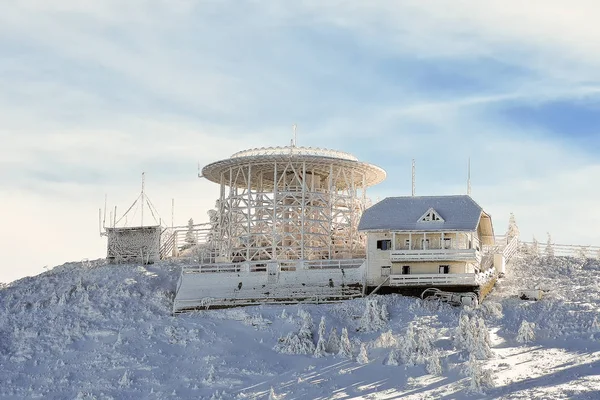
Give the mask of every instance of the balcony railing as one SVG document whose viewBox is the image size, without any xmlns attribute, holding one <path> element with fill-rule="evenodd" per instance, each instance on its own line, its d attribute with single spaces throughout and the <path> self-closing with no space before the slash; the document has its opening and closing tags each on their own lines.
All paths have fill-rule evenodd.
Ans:
<svg viewBox="0 0 600 400">
<path fill-rule="evenodd" d="M 455 285 L 477 285 L 476 274 L 474 273 L 468 273 L 464 274 L 418 274 L 396 275 L 390 275 L 389 285 L 397 287 L 408 286 L 431 286 L 448 285 L 446 286 Z"/>
<path fill-rule="evenodd" d="M 419 249 L 417 250 L 392 250 L 390 254 L 390 258 L 392 262 L 419 261 L 472 261 L 481 262 L 481 253 L 475 249 L 431 249 L 423 250 Z"/>
</svg>

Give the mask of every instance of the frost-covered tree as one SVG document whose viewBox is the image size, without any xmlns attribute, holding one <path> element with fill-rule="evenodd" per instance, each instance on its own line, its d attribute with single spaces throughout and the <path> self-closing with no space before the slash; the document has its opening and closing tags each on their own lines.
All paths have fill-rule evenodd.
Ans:
<svg viewBox="0 0 600 400">
<path fill-rule="evenodd" d="M 478 359 L 489 359 L 493 354 L 491 350 L 491 342 L 488 330 L 483 319 L 476 316 L 470 317 L 464 313 L 460 316 L 459 325 L 455 332 L 454 344 L 459 349 L 465 350 Z"/>
<path fill-rule="evenodd" d="M 327 355 L 326 340 L 325 333 L 326 329 L 325 324 L 325 318 L 326 317 L 322 316 L 320 322 L 318 330 L 318 341 L 315 350 L 314 357 L 323 357 Z"/>
<path fill-rule="evenodd" d="M 389 318 L 389 314 L 385 304 L 380 304 L 377 298 L 365 298 L 365 309 L 360 321 L 359 330 L 365 332 L 378 330 L 387 325 Z"/>
<path fill-rule="evenodd" d="M 298 332 L 290 332 L 284 337 L 279 338 L 278 344 L 273 348 L 277 351 L 284 354 L 314 354 L 316 349 L 315 345 L 313 342 L 313 335 L 312 333 L 313 323 L 311 315 L 307 312 L 303 310 L 299 310 L 298 313 L 301 325 Z"/>
<path fill-rule="evenodd" d="M 192 218 L 191 217 L 188 221 L 187 228 L 188 228 L 186 233 L 185 240 L 185 247 L 188 248 L 192 247 L 197 244 L 197 240 L 196 235 L 194 231 L 194 222 Z"/>
<path fill-rule="evenodd" d="M 337 330 L 334 326 L 330 332 L 326 346 L 326 351 L 331 354 L 336 354 L 339 352 L 340 346 L 340 336 L 338 336 Z"/>
<path fill-rule="evenodd" d="M 527 343 L 533 341 L 535 338 L 535 323 L 530 323 L 525 320 L 523 320 L 518 331 L 516 339 L 519 343 Z"/>
<path fill-rule="evenodd" d="M 597 316 L 594 316 L 594 318 L 592 322 L 590 327 L 590 331 L 596 333 L 596 332 L 600 332 L 600 324 Z"/>
<path fill-rule="evenodd" d="M 434 351 L 428 359 L 427 361 L 426 368 L 427 372 L 432 375 L 441 375 L 442 373 L 442 368 L 438 351 Z"/>
<path fill-rule="evenodd" d="M 424 364 L 431 355 L 433 350 L 433 347 L 431 333 L 428 328 L 415 329 L 412 323 L 408 325 L 408 326 L 405 334 L 400 343 L 399 350 L 401 358 L 404 364 L 411 365 Z"/>
<path fill-rule="evenodd" d="M 539 254 L 539 244 L 535 236 L 533 236 L 532 241 L 532 243 L 530 251 L 533 256 L 538 256 Z"/>
<path fill-rule="evenodd" d="M 325 317 L 323 315 L 320 320 L 319 326 L 318 329 L 318 335 L 319 339 L 325 339 L 326 329 L 325 321 Z"/>
<path fill-rule="evenodd" d="M 485 389 L 494 387 L 494 381 L 493 376 L 491 371 L 483 368 L 480 361 L 478 361 L 476 357 L 471 356 L 467 364 L 465 373 L 469 379 L 469 390 L 472 392 L 479 393 L 483 394 Z"/>
<path fill-rule="evenodd" d="M 389 354 L 384 363 L 387 365 L 398 366 L 400 363 L 401 359 L 400 350 L 397 348 L 392 348 L 392 349 Z"/>
<path fill-rule="evenodd" d="M 345 358 L 353 358 L 352 346 L 349 339 L 348 335 L 348 331 L 346 327 L 345 326 L 342 330 L 342 334 L 341 335 L 339 348 L 338 355 Z"/>
<path fill-rule="evenodd" d="M 118 383 L 121 388 L 125 387 L 129 387 L 132 382 L 130 372 L 127 370 L 125 370 L 124 374 L 123 374 Z"/>
<path fill-rule="evenodd" d="M 211 364 L 208 371 L 206 378 L 204 380 L 205 383 L 210 384 L 215 383 L 216 379 L 216 370 L 214 366 L 214 365 Z"/>
<path fill-rule="evenodd" d="M 545 249 L 545 256 L 549 258 L 553 258 L 554 256 L 554 246 L 550 233 L 547 233 L 547 241 Z"/>
<path fill-rule="evenodd" d="M 520 232 L 515 220 L 514 214 L 510 213 L 508 229 L 506 234 L 508 242 L 509 241 L 514 237 L 519 237 Z"/>
<path fill-rule="evenodd" d="M 361 343 L 360 350 L 356 360 L 359 364 L 367 364 L 369 361 L 367 350 L 365 343 Z"/>
</svg>

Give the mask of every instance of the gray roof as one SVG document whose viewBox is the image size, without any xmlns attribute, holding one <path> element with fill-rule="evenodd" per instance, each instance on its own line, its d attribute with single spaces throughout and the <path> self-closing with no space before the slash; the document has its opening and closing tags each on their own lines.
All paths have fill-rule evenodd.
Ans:
<svg viewBox="0 0 600 400">
<path fill-rule="evenodd" d="M 358 231 L 383 230 L 414 231 L 471 231 L 476 230 L 483 209 L 468 195 L 454 195 L 452 196 L 426 196 L 388 197 L 370 207 L 363 213 L 358 227 Z M 430 208 L 434 209 L 444 221 L 426 222 L 420 222 L 420 219 Z"/>
</svg>

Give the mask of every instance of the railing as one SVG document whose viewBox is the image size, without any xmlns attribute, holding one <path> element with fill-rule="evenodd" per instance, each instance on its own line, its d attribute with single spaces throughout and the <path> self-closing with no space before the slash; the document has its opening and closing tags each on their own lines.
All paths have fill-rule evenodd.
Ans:
<svg viewBox="0 0 600 400">
<path fill-rule="evenodd" d="M 268 156 L 291 155 L 289 154 L 300 155 L 317 156 L 344 159 L 354 161 L 359 161 L 356 157 L 351 154 L 339 151 L 327 149 L 307 147 L 285 146 L 287 147 L 276 147 L 256 148 L 237 152 L 230 157 L 233 158 L 259 156 Z"/>
<path fill-rule="evenodd" d="M 269 264 L 277 264 L 281 272 L 290 271 L 320 269 L 347 269 L 358 268 L 364 263 L 364 259 L 344 259 L 322 260 L 306 260 L 302 262 L 297 260 L 275 261 L 266 260 L 250 262 L 230 263 L 214 263 L 208 264 L 186 265 L 182 267 L 182 273 L 234 273 L 243 272 L 247 273 L 267 271 Z"/>
<path fill-rule="evenodd" d="M 467 273 L 465 274 L 418 274 L 396 275 L 390 275 L 389 286 L 425 286 L 429 285 L 433 286 L 438 285 L 477 285 L 476 274 L 472 273 Z"/>
<path fill-rule="evenodd" d="M 481 259 L 481 254 L 475 249 L 445 249 L 439 250 L 435 249 L 433 250 L 392 250 L 390 256 L 391 262 L 412 261 L 434 261 L 438 260 L 451 261 L 475 261 L 479 262 Z"/>
<path fill-rule="evenodd" d="M 555 256 L 568 256 L 582 258 L 593 258 L 600 259 L 600 246 L 593 246 L 558 244 L 552 244 L 553 252 Z M 547 244 L 538 242 L 537 244 L 538 248 L 538 252 L 543 255 L 546 251 Z M 531 248 L 536 244 L 533 242 L 520 242 L 521 244 L 526 245 Z"/>
<path fill-rule="evenodd" d="M 518 249 L 519 242 L 519 238 L 517 237 L 513 237 L 503 250 L 502 254 L 504 255 L 505 262 L 508 262 L 516 253 Z"/>
</svg>

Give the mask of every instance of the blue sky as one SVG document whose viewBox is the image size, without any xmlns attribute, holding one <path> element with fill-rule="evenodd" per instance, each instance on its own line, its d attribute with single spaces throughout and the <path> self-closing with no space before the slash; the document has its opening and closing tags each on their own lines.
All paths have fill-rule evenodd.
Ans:
<svg viewBox="0 0 600 400">
<path fill-rule="evenodd" d="M 170 216 L 171 197 L 176 200 L 176 223 L 204 220 L 218 193 L 216 186 L 195 177 L 198 162 L 203 165 L 249 147 L 286 145 L 291 138 L 291 124 L 298 123 L 298 144 L 344 150 L 386 169 L 389 179 L 369 191 L 372 199 L 409 194 L 411 158 L 417 162 L 417 195 L 465 193 L 468 158 L 472 158 L 473 197 L 493 216 L 497 234 L 505 230 L 509 213 L 514 212 L 524 237 L 544 239 L 548 231 L 558 243 L 600 244 L 600 216 L 595 204 L 600 194 L 600 54 L 595 50 L 600 39 L 600 5 L 593 1 L 486 1 L 383 1 L 283 2 L 163 0 L 121 2 L 106 0 L 88 4 L 66 0 L 57 4 L 28 0 L 4 6 L 0 19 L 0 203 L 8 228 L 1 233 L 1 250 L 9 258 L 0 272 L 0 282 L 43 271 L 43 266 L 104 255 L 104 242 L 97 234 L 97 210 L 108 192 L 109 202 L 123 209 L 137 196 L 141 171 L 146 171 L 149 196 L 164 216 Z M 31 244 L 32 229 L 41 240 Z"/>
</svg>

